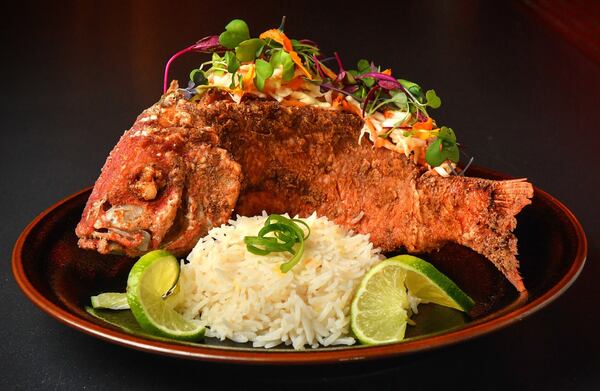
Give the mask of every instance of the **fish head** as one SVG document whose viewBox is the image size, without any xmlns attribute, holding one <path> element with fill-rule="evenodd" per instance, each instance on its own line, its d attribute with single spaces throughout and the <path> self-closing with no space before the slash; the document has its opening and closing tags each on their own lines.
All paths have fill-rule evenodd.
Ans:
<svg viewBox="0 0 600 391">
<path fill-rule="evenodd" d="M 81 220 L 76 229 L 80 247 L 96 250 L 102 253 L 114 253 L 135 256 L 140 255 L 151 249 L 157 248 L 174 222 L 181 206 L 184 189 L 185 168 L 181 153 L 185 138 L 177 131 L 163 132 L 151 132 L 133 128 L 126 132 L 111 153 L 105 164 L 85 207 Z"/>
</svg>

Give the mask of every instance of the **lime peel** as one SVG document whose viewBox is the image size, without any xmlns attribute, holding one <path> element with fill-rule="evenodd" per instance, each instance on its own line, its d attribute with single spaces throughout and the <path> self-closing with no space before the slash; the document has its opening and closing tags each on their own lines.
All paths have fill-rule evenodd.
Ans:
<svg viewBox="0 0 600 391">
<path fill-rule="evenodd" d="M 400 255 L 387 260 L 390 261 L 400 262 L 407 271 L 406 286 L 413 296 L 418 297 L 422 303 L 432 303 L 456 309 L 460 311 L 467 312 L 474 306 L 475 302 L 464 292 L 449 278 L 428 262 L 415 256 L 407 255 Z"/>
<path fill-rule="evenodd" d="M 107 292 L 91 297 L 91 303 L 93 308 L 98 309 L 124 310 L 130 308 L 128 303 L 127 294 L 125 293 L 111 292 Z"/>
<path fill-rule="evenodd" d="M 433 303 L 449 307 L 466 312 L 474 306 L 475 302 L 453 282 L 429 263 L 419 258 L 408 255 L 400 255 L 383 261 L 371 268 L 364 276 L 358 288 L 351 305 L 350 318 L 352 331 L 361 343 L 368 345 L 392 343 L 403 341 L 409 316 L 408 290 L 412 296 L 419 298 L 424 303 Z"/>
<path fill-rule="evenodd" d="M 204 336 L 204 327 L 197 322 L 186 319 L 163 300 L 163 296 L 174 288 L 179 278 L 179 263 L 176 258 L 164 250 L 156 250 L 145 255 L 136 262 L 130 271 L 127 283 L 127 294 L 128 302 L 134 316 L 140 325 L 145 331 L 162 336 L 181 340 L 194 341 L 200 339 Z"/>
</svg>

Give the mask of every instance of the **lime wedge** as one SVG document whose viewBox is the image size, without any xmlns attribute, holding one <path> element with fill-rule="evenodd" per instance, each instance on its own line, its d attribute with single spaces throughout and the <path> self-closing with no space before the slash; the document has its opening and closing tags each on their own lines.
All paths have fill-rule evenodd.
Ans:
<svg viewBox="0 0 600 391">
<path fill-rule="evenodd" d="M 127 283 L 127 296 L 129 305 L 134 316 L 140 325 L 145 331 L 170 338 L 193 341 L 202 338 L 204 334 L 204 327 L 193 321 L 185 319 L 164 301 L 162 297 L 175 286 L 179 276 L 179 263 L 176 258 L 164 250 L 157 250 L 146 254 L 138 260 L 130 271 Z"/>
<path fill-rule="evenodd" d="M 429 263 L 419 258 L 409 255 L 400 255 L 386 260 L 392 262 L 398 262 L 406 271 L 406 286 L 413 296 L 417 297 L 424 303 L 432 303 L 456 309 L 467 313 L 474 305 L 474 301 L 446 276 Z"/>
<path fill-rule="evenodd" d="M 407 312 L 408 304 L 407 292 L 405 285 L 406 271 L 398 262 L 386 260 L 373 267 L 363 278 L 356 293 L 351 306 L 351 326 L 352 330 L 361 343 L 369 345 L 389 343 L 401 341 L 404 337 L 408 316 Z"/>
<path fill-rule="evenodd" d="M 102 293 L 96 296 L 92 296 L 91 299 L 92 307 L 96 309 L 103 309 L 120 310 L 129 309 L 127 294 L 125 293 L 108 292 L 106 293 Z"/>
<path fill-rule="evenodd" d="M 352 303 L 350 316 L 352 330 L 361 343 L 369 345 L 398 342 L 404 339 L 408 316 L 408 308 L 407 287 L 412 296 L 419 298 L 423 303 L 434 303 L 467 312 L 474 304 L 473 300 L 467 295 L 453 282 L 429 263 L 419 258 L 408 255 L 402 255 L 382 261 L 367 272 L 358 288 Z"/>
</svg>

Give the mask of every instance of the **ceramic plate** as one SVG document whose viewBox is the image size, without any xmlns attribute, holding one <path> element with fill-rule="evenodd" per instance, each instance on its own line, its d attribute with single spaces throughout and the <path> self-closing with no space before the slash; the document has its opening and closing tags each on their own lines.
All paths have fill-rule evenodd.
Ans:
<svg viewBox="0 0 600 391">
<path fill-rule="evenodd" d="M 35 218 L 24 230 L 17 241 L 13 253 L 13 272 L 17 282 L 27 297 L 42 310 L 61 322 L 78 330 L 110 342 L 148 352 L 190 359 L 227 362 L 267 364 L 310 364 L 371 359 L 403 355 L 456 343 L 494 331 L 517 321 L 540 309 L 555 299 L 571 285 L 583 267 L 587 251 L 586 239 L 580 224 L 571 212 L 555 198 L 536 187 L 532 204 L 526 207 L 518 216 L 517 235 L 522 274 L 528 292 L 519 295 L 490 262 L 472 251 L 458 245 L 448 245 L 435 254 L 423 256 L 451 278 L 478 303 L 468 316 L 456 311 L 430 304 L 419 306 L 420 312 L 414 319 L 418 326 L 409 327 L 406 340 L 400 343 L 371 347 L 359 346 L 324 348 L 296 351 L 286 348 L 265 349 L 207 338 L 204 342 L 192 344 L 158 339 L 145 335 L 128 333 L 85 312 L 90 296 L 107 291 L 124 291 L 128 271 L 135 260 L 120 256 L 108 256 L 77 248 L 74 230 L 90 192 L 89 188 L 61 200 Z M 508 177 L 482 168 L 470 168 L 469 175 L 493 179 L 508 179 Z"/>
</svg>

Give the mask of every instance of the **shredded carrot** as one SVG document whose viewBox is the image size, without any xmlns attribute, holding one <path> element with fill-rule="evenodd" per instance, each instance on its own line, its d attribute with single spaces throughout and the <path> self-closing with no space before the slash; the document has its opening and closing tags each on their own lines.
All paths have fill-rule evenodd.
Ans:
<svg viewBox="0 0 600 391">
<path fill-rule="evenodd" d="M 276 90 L 276 85 L 273 84 L 275 84 L 271 79 L 267 79 L 265 82 L 264 87 L 262 92 L 268 95 L 269 95 L 275 92 Z"/>
<path fill-rule="evenodd" d="M 366 124 L 369 129 L 371 137 L 374 141 L 374 145 L 377 149 L 385 145 L 386 140 L 383 138 L 378 137 L 377 131 L 375 127 L 372 123 L 370 119 L 371 118 L 365 118 L 364 120 Z"/>
<path fill-rule="evenodd" d="M 394 112 L 391 110 L 386 110 L 384 113 L 384 117 L 387 119 L 392 118 L 394 116 Z"/>
<path fill-rule="evenodd" d="M 312 80 L 312 75 L 304 66 L 300 58 L 297 53 L 293 49 L 292 43 L 289 38 L 281 31 L 277 29 L 272 29 L 264 32 L 258 37 L 261 39 L 271 39 L 281 44 L 285 50 L 289 53 L 293 61 L 308 78 Z"/>
<path fill-rule="evenodd" d="M 392 71 L 390 70 L 392 69 L 387 69 L 382 72 L 380 73 L 391 76 Z"/>
<path fill-rule="evenodd" d="M 348 101 L 344 99 L 342 102 L 342 106 L 345 111 L 356 114 L 362 118 L 362 112 L 359 108 L 354 105 L 349 103 Z"/>
<path fill-rule="evenodd" d="M 342 103 L 344 101 L 345 101 L 343 96 L 342 95 L 338 95 L 333 99 L 332 103 L 332 107 L 335 108 L 339 107 Z"/>
<path fill-rule="evenodd" d="M 281 31 L 277 29 L 270 29 L 260 34 L 259 39 L 271 39 L 278 43 L 282 45 L 285 50 L 289 52 L 293 51 L 292 43 L 288 37 Z"/>
<path fill-rule="evenodd" d="M 312 80 L 313 78 L 312 74 L 305 68 L 299 56 L 295 51 L 291 50 L 289 53 L 293 61 L 300 69 L 306 76 L 308 79 Z"/>
<path fill-rule="evenodd" d="M 244 74 L 242 79 L 243 81 L 243 90 L 246 91 L 250 91 L 254 89 L 254 81 L 253 81 L 255 73 L 255 68 L 254 64 L 250 64 L 248 71 Z"/>
<path fill-rule="evenodd" d="M 320 66 L 321 68 L 327 76 L 333 80 L 337 79 L 337 75 L 330 69 L 326 66 L 324 64 L 320 63 Z"/>
<path fill-rule="evenodd" d="M 433 121 L 431 117 L 429 117 L 426 121 L 422 122 L 418 122 L 413 125 L 412 128 L 414 130 L 422 129 L 423 130 L 432 130 L 433 126 Z"/>
<path fill-rule="evenodd" d="M 289 81 L 285 86 L 293 90 L 297 90 L 305 84 L 304 79 L 301 77 L 295 77 L 295 78 Z"/>
<path fill-rule="evenodd" d="M 402 153 L 403 151 L 402 149 L 388 140 L 387 139 L 379 138 L 379 140 L 382 140 L 382 143 L 381 143 L 383 147 L 388 149 L 394 151 Z"/>
<path fill-rule="evenodd" d="M 305 103 L 297 100 L 293 100 L 285 99 L 280 102 L 280 104 L 284 106 L 297 107 L 302 107 L 308 105 Z"/>
</svg>

